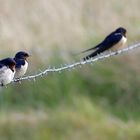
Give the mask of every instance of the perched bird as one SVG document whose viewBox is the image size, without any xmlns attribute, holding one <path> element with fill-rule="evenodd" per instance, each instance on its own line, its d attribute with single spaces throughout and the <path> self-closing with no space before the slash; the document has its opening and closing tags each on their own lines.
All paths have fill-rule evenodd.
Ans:
<svg viewBox="0 0 140 140">
<path fill-rule="evenodd" d="M 28 66 L 27 58 L 30 56 L 28 53 L 21 51 L 17 53 L 16 54 L 14 58 L 14 59 L 16 63 L 16 69 L 15 78 L 20 78 L 26 73 Z"/>
<path fill-rule="evenodd" d="M 4 86 L 11 82 L 13 80 L 15 72 L 15 67 L 16 63 L 13 58 L 7 58 L 0 60 L 0 86 Z"/>
<path fill-rule="evenodd" d="M 93 57 L 94 57 L 99 54 L 107 50 L 115 51 L 120 49 L 124 47 L 125 47 L 126 42 L 127 40 L 126 36 L 126 32 L 127 32 L 125 28 L 121 27 L 118 28 L 113 32 L 106 37 L 103 41 L 96 46 L 87 50 L 86 50 L 81 53 L 89 51 L 94 50 L 94 52 L 84 58 L 84 60 L 87 60 Z"/>
</svg>

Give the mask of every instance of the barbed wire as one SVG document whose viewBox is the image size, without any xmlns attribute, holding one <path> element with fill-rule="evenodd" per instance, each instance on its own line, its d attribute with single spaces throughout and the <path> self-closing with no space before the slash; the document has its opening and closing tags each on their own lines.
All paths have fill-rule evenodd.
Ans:
<svg viewBox="0 0 140 140">
<path fill-rule="evenodd" d="M 45 69 L 44 71 L 40 71 L 40 73 L 33 75 L 26 76 L 19 79 L 13 79 L 13 83 L 14 82 L 25 80 L 32 80 L 32 79 L 34 80 L 39 77 L 43 77 L 44 76 L 49 74 L 47 73 L 59 72 L 60 74 L 60 72 L 68 69 L 69 70 L 74 68 L 80 66 L 87 64 L 89 64 L 103 59 L 108 58 L 115 55 L 119 55 L 120 54 L 131 50 L 136 48 L 140 47 L 140 43 L 136 43 L 136 44 L 131 45 L 128 47 L 114 52 L 110 52 L 106 54 L 101 54 L 96 57 L 86 60 L 87 61 L 81 60 L 81 61 L 70 64 L 66 64 L 59 66 L 61 67 L 56 68 L 56 67 Z"/>
</svg>

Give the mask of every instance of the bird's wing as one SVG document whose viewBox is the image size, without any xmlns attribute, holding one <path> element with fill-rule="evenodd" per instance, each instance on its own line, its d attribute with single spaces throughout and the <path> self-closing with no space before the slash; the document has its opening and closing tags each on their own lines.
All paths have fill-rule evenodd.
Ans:
<svg viewBox="0 0 140 140">
<path fill-rule="evenodd" d="M 111 34 L 105 38 L 105 40 L 101 43 L 100 44 L 99 48 L 98 46 L 97 48 L 94 52 L 85 57 L 84 60 L 90 59 L 92 57 L 96 56 L 96 55 L 101 53 L 109 49 L 119 42 L 121 40 L 122 36 L 122 35 L 118 33 L 114 34 L 116 33 L 112 34 Z"/>
<path fill-rule="evenodd" d="M 99 49 L 103 50 L 103 51 L 108 49 L 112 47 L 116 44 L 122 39 L 123 35 L 120 33 L 115 33 L 113 34 L 112 34 L 106 37 L 104 41 L 103 40 L 102 44 Z"/>
<path fill-rule="evenodd" d="M 100 47 L 102 43 L 99 44 L 89 49 L 83 51 L 80 53 L 84 53 L 89 51 L 94 50 Z"/>
<path fill-rule="evenodd" d="M 102 42 L 95 46 L 89 49 L 85 50 L 80 53 L 82 53 L 93 50 L 97 49 L 97 50 L 103 46 L 101 45 L 105 43 L 104 42 L 110 38 L 110 36 L 112 36 L 116 33 L 114 32 L 113 32 L 109 34 Z"/>
<path fill-rule="evenodd" d="M 0 70 L 4 65 L 0 63 Z"/>
<path fill-rule="evenodd" d="M 102 48 L 103 44 L 107 43 L 105 42 L 110 42 L 110 40 L 111 42 L 110 37 L 112 38 L 115 34 L 115 32 L 113 32 L 109 34 L 102 42 L 95 46 L 89 49 L 85 50 L 80 53 L 82 53 L 93 50 L 97 50 L 95 49 L 99 50 L 97 49 Z"/>
</svg>

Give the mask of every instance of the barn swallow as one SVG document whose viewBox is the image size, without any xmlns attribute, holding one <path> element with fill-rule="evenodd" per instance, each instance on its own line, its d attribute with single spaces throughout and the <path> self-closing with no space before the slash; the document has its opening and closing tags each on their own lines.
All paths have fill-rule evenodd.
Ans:
<svg viewBox="0 0 140 140">
<path fill-rule="evenodd" d="M 7 58 L 0 60 L 0 86 L 4 86 L 11 82 L 13 80 L 15 72 L 15 67 L 16 63 L 13 58 Z"/>
<path fill-rule="evenodd" d="M 81 53 L 93 50 L 95 50 L 94 52 L 84 58 L 84 60 L 87 60 L 93 57 L 94 57 L 99 54 L 107 50 L 116 51 L 122 48 L 124 48 L 127 40 L 126 36 L 126 32 L 127 32 L 125 28 L 121 27 L 118 28 L 110 34 L 100 43 L 96 46 L 87 50 L 86 50 Z"/>
<path fill-rule="evenodd" d="M 16 54 L 14 58 L 14 59 L 16 62 L 16 69 L 15 78 L 18 78 L 16 79 L 20 78 L 26 73 L 28 66 L 27 58 L 30 56 L 28 53 L 21 51 L 17 53 Z"/>
</svg>

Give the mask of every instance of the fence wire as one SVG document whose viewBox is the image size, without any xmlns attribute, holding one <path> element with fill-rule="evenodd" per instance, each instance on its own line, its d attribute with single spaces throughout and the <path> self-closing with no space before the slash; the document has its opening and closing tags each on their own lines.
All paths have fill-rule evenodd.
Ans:
<svg viewBox="0 0 140 140">
<path fill-rule="evenodd" d="M 38 74 L 26 76 L 19 79 L 13 79 L 13 83 L 14 82 L 25 80 L 34 80 L 39 77 L 43 77 L 48 75 L 50 73 L 54 73 L 52 72 L 56 73 L 59 72 L 59 73 L 65 70 L 69 70 L 79 66 L 82 66 L 88 64 L 94 63 L 94 62 L 102 60 L 113 56 L 118 55 L 120 54 L 134 49 L 140 47 L 140 43 L 136 43 L 136 44 L 131 45 L 126 48 L 113 52 L 110 52 L 106 54 L 102 54 L 97 56 L 97 57 L 92 58 L 85 61 L 81 60 L 81 61 L 70 64 L 64 64 L 59 67 L 54 67 L 52 68 L 50 67 L 44 70 L 39 72 Z"/>
</svg>

